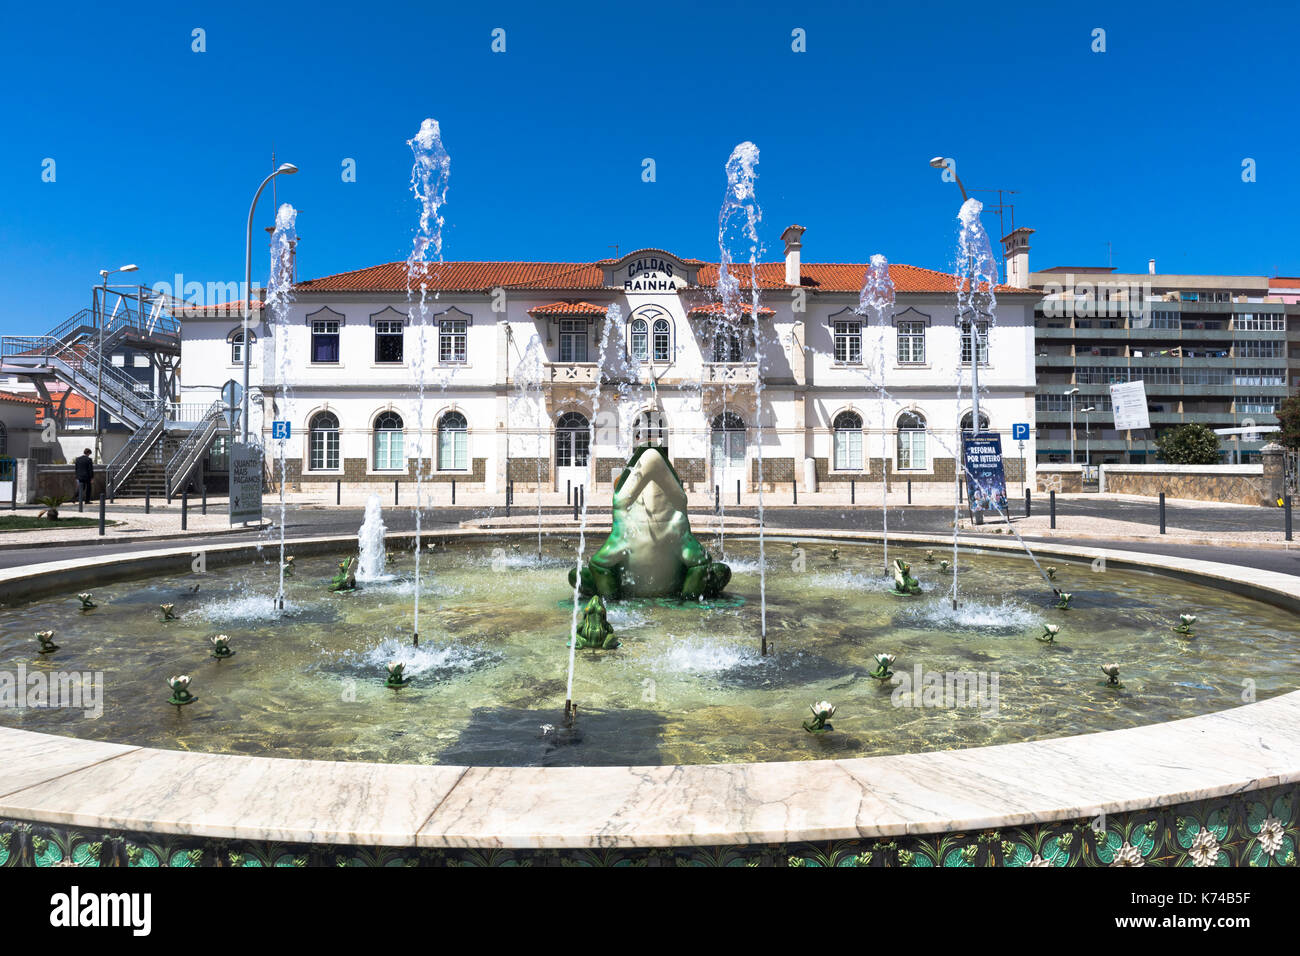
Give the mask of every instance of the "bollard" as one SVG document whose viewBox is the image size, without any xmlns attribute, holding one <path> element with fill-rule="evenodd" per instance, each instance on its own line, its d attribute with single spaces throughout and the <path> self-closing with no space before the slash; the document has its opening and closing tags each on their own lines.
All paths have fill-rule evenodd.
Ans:
<svg viewBox="0 0 1300 956">
<path fill-rule="evenodd" d="M 451 482 L 451 504 L 454 506 L 456 503 L 456 482 L 454 477 Z"/>
<path fill-rule="evenodd" d="M 957 481 L 958 489 L 958 500 L 959 504 L 964 502 L 964 492 L 963 483 L 959 477 Z"/>
<path fill-rule="evenodd" d="M 341 480 L 336 480 L 336 505 L 341 504 Z"/>
<path fill-rule="evenodd" d="M 714 514 L 720 514 L 721 510 L 720 499 L 720 485 L 715 484 L 715 495 Z"/>
<path fill-rule="evenodd" d="M 571 479 L 566 480 L 566 505 L 570 504 L 572 488 L 572 484 Z"/>
<path fill-rule="evenodd" d="M 1161 491 L 1159 495 L 1159 533 L 1162 535 L 1166 534 L 1166 509 L 1165 492 Z"/>
<path fill-rule="evenodd" d="M 855 504 L 856 490 L 856 484 L 855 480 L 850 480 L 850 504 L 853 505 Z"/>
<path fill-rule="evenodd" d="M 104 537 L 106 524 L 105 518 L 106 508 L 106 495 L 102 490 L 99 501 L 99 512 L 98 535 Z"/>
<path fill-rule="evenodd" d="M 912 480 L 909 478 L 907 481 L 907 502 L 909 505 L 912 504 Z"/>
<path fill-rule="evenodd" d="M 792 482 L 793 498 L 793 504 L 798 505 L 798 497 L 797 480 Z"/>
<path fill-rule="evenodd" d="M 1283 499 L 1284 517 L 1285 540 L 1289 541 L 1293 540 L 1292 503 L 1291 495 L 1284 495 Z"/>
<path fill-rule="evenodd" d="M 1049 494 L 1050 528 L 1055 530 L 1056 526 L 1056 493 L 1054 489 Z"/>
<path fill-rule="evenodd" d="M 1024 497 L 1025 499 L 1025 517 L 1027 518 L 1031 516 L 1031 493 L 1029 489 L 1025 489 Z"/>
<path fill-rule="evenodd" d="M 397 478 L 394 481 L 394 506 L 397 506 L 399 503 L 399 484 Z"/>
<path fill-rule="evenodd" d="M 573 494 L 572 496 L 573 520 L 578 522 L 579 518 L 579 507 L 577 495 Z"/>
<path fill-rule="evenodd" d="M 736 504 L 739 506 L 741 503 L 741 480 L 738 479 L 736 483 Z"/>
<path fill-rule="evenodd" d="M 149 514 L 151 507 L 151 501 L 150 488 L 146 484 L 145 493 L 145 514 Z"/>
<path fill-rule="evenodd" d="M 580 507 L 585 511 L 585 484 L 578 485 L 578 492 Z"/>
<path fill-rule="evenodd" d="M 187 530 L 188 512 L 188 491 L 183 491 L 181 498 L 181 531 Z"/>
<path fill-rule="evenodd" d="M 205 516 L 207 515 L 207 500 L 206 483 L 201 488 L 201 514 Z"/>
<path fill-rule="evenodd" d="M 77 500 L 79 513 L 84 513 L 84 503 L 86 495 L 79 482 L 78 483 Z"/>
</svg>

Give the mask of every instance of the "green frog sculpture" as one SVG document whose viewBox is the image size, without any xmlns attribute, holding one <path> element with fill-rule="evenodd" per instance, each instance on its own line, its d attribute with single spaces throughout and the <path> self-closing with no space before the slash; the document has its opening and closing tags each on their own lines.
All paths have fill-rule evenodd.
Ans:
<svg viewBox="0 0 1300 956">
<path fill-rule="evenodd" d="M 894 576 L 894 586 L 892 593 L 902 596 L 914 596 L 921 594 L 921 588 L 918 581 L 910 575 L 910 564 L 900 559 L 896 559 L 891 563 Z"/>
<path fill-rule="evenodd" d="M 356 572 L 353 558 L 346 558 L 338 564 L 338 571 L 331 580 L 329 587 L 330 592 L 350 592 L 356 590 Z"/>
<path fill-rule="evenodd" d="M 578 649 L 596 649 L 611 650 L 620 646 L 612 627 L 608 622 L 606 606 L 600 595 L 594 595 L 587 603 L 581 613 L 581 618 L 575 631 L 574 638 Z"/>
<path fill-rule="evenodd" d="M 614 486 L 612 528 L 609 538 L 582 569 L 579 582 L 576 568 L 569 571 L 569 586 L 578 586 L 583 597 L 598 595 L 606 599 L 677 596 L 688 599 L 712 598 L 722 592 L 731 579 L 731 570 L 726 564 L 713 561 L 691 531 L 687 513 L 687 497 L 679 477 L 668 460 L 665 448 L 646 444 L 636 449 Z"/>
</svg>

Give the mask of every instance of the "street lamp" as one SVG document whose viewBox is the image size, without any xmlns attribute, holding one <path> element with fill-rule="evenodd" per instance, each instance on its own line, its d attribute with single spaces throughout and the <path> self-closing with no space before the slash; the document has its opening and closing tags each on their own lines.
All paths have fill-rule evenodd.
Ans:
<svg viewBox="0 0 1300 956">
<path fill-rule="evenodd" d="M 954 167 L 943 157 L 934 157 L 929 161 L 929 165 L 934 168 L 942 169 L 951 171 L 965 202 L 968 198 L 967 193 Z"/>
<path fill-rule="evenodd" d="M 1070 432 L 1071 464 L 1076 464 L 1076 441 L 1075 418 L 1075 396 L 1080 392 L 1076 386 L 1063 394 L 1070 397 Z"/>
<path fill-rule="evenodd" d="M 108 285 L 108 277 L 115 274 L 138 271 L 137 264 L 128 264 L 113 270 L 98 270 L 102 280 L 102 292 L 100 297 L 99 318 L 99 341 L 97 371 L 96 424 L 95 456 L 103 465 L 102 448 L 102 390 L 104 353 L 106 300 Z"/>
<path fill-rule="evenodd" d="M 1085 416 L 1085 465 L 1089 468 L 1091 464 L 1090 455 L 1090 413 L 1096 411 L 1095 406 L 1089 406 L 1080 410 Z"/>
<path fill-rule="evenodd" d="M 249 384 L 251 351 L 249 337 L 249 321 L 251 310 L 251 242 L 255 209 L 264 187 L 280 174 L 295 174 L 299 169 L 291 163 L 284 163 L 262 181 L 257 190 L 250 206 L 247 223 L 246 242 L 244 295 L 242 324 L 243 348 L 243 391 L 241 411 L 242 443 L 247 444 L 249 439 Z"/>
</svg>

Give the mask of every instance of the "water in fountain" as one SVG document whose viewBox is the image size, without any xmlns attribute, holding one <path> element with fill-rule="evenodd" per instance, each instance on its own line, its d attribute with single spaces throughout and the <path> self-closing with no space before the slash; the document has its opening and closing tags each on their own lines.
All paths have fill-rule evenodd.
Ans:
<svg viewBox="0 0 1300 956">
<path fill-rule="evenodd" d="M 736 332 L 744 332 L 740 279 L 731 272 L 736 262 L 735 249 L 746 247 L 751 295 L 750 307 L 755 370 L 754 395 L 758 505 L 760 620 L 762 651 L 767 652 L 766 580 L 764 529 L 762 395 L 764 345 L 761 326 L 758 263 L 761 250 L 758 228 L 762 215 L 755 189 L 759 151 L 754 143 L 746 141 L 734 148 L 726 164 L 727 185 L 719 215 L 718 236 L 720 257 L 718 290 L 722 303 L 723 320 Z"/>
<path fill-rule="evenodd" d="M 275 366 L 279 383 L 279 414 L 290 421 L 292 398 L 291 388 L 292 354 L 289 342 L 288 313 L 292 295 L 294 246 L 296 242 L 296 210 L 286 202 L 277 209 L 271 244 L 271 261 L 266 303 L 270 311 L 275 347 Z M 279 574 L 275 606 L 283 611 L 285 603 L 285 530 L 287 511 L 285 492 L 286 480 L 285 439 L 279 439 L 277 451 L 279 470 Z"/>
<path fill-rule="evenodd" d="M 885 386 L 886 348 L 886 335 L 891 323 L 895 299 L 895 291 L 887 260 L 883 255 L 877 254 L 871 257 L 870 264 L 860 294 L 859 313 L 867 317 L 874 312 L 880 331 L 878 342 L 877 367 L 878 404 L 881 424 L 882 448 L 881 463 L 883 550 L 883 557 L 886 573 L 889 574 L 888 529 L 888 486 L 884 466 L 887 456 L 887 450 L 883 444 L 888 425 L 886 407 L 888 397 Z"/>
<path fill-rule="evenodd" d="M 422 488 L 425 431 L 424 420 L 428 319 L 427 297 L 431 278 L 430 253 L 436 263 L 442 260 L 442 229 L 444 222 L 441 210 L 445 203 L 449 179 L 450 159 L 442 144 L 438 122 L 428 117 L 422 123 L 416 136 L 408 142 L 414 156 L 411 178 L 411 190 L 420 205 L 418 226 L 411 253 L 407 260 L 407 284 L 408 316 L 418 324 L 416 466 L 415 470 L 416 502 L 414 511 L 415 527 L 415 582 L 413 604 L 413 643 L 419 644 L 420 565 L 423 497 Z M 418 308 L 411 305 L 418 289 Z"/>
<path fill-rule="evenodd" d="M 510 427 L 507 436 L 508 449 L 507 462 L 520 454 L 535 461 L 537 532 L 537 550 L 539 562 L 542 556 L 542 488 L 541 463 L 548 453 L 545 446 L 546 426 L 546 412 L 542 386 L 545 369 L 545 347 L 537 335 L 533 335 L 512 374 L 514 393 L 509 400 L 509 419 Z M 522 449 L 511 441 L 512 434 L 521 423 L 531 422 L 531 430 L 527 432 L 528 438 Z"/>
<path fill-rule="evenodd" d="M 371 582 L 390 580 L 392 576 L 386 573 L 385 525 L 383 520 L 381 500 L 379 494 L 371 494 L 367 501 L 364 519 L 358 533 L 359 549 L 358 571 L 356 577 L 358 581 Z"/>
<path fill-rule="evenodd" d="M 622 343 L 626 341 L 624 320 L 617 304 L 612 302 L 607 310 L 597 355 L 596 373 L 592 384 L 585 392 L 591 404 L 592 412 L 588 446 L 590 455 L 596 455 L 595 422 L 600 420 L 601 393 L 605 375 L 606 358 L 610 353 L 611 340 L 620 351 Z M 573 699 L 573 687 L 576 652 L 578 619 L 581 600 L 581 581 L 589 503 L 588 495 L 583 494 L 582 501 L 575 564 L 572 617 L 570 630 L 565 712 L 566 719 L 570 717 Z"/>
</svg>

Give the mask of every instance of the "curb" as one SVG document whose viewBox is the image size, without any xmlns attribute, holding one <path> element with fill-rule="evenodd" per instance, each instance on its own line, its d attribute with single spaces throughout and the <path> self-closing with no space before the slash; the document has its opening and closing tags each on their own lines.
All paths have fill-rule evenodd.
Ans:
<svg viewBox="0 0 1300 956">
<path fill-rule="evenodd" d="M 245 532 L 258 532 L 273 526 L 274 522 L 268 519 L 265 523 L 255 526 L 204 531 L 200 530 L 159 534 L 147 534 L 135 537 L 108 536 L 95 536 L 84 539 L 69 539 L 65 541 L 57 541 L 39 540 L 31 543 L 23 542 L 0 543 L 0 551 L 32 550 L 40 548 L 113 544 L 117 545 L 141 542 L 178 540 L 199 537 L 217 536 Z"/>
</svg>

